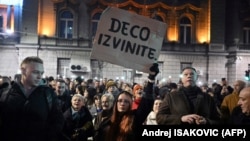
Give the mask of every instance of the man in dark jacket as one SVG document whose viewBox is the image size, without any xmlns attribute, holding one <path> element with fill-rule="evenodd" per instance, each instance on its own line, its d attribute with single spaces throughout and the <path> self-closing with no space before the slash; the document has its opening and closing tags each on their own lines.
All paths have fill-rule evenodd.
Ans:
<svg viewBox="0 0 250 141">
<path fill-rule="evenodd" d="M 168 125 L 195 124 L 197 125 L 202 124 L 218 124 L 220 120 L 220 117 L 218 112 L 216 108 L 216 105 L 214 100 L 209 94 L 205 93 L 202 92 L 200 88 L 196 85 L 197 77 L 197 73 L 195 69 L 191 67 L 183 68 L 181 81 L 182 83 L 182 87 L 181 87 L 176 91 L 170 93 L 170 94 L 166 95 L 159 109 L 159 111 L 156 117 L 156 120 L 159 125 Z"/>
<path fill-rule="evenodd" d="M 28 141 L 52 141 L 56 140 L 62 129 L 64 122 L 63 114 L 62 113 L 58 106 L 56 96 L 53 90 L 47 86 L 40 86 L 39 84 L 42 78 L 44 71 L 43 61 L 37 57 L 26 57 L 22 62 L 20 67 L 21 71 L 21 78 L 20 82 L 14 82 L 8 92 L 1 96 L 0 102 L 1 102 L 0 113 L 2 121 L 2 125 L 0 131 L 0 140 L 7 141 L 17 141 L 21 140 Z"/>
<path fill-rule="evenodd" d="M 230 117 L 230 122 L 229 122 L 230 124 L 239 125 L 245 125 L 249 126 L 250 124 L 250 87 L 245 87 L 247 88 L 243 88 L 240 92 L 239 97 L 238 106 L 237 106 L 234 108 Z"/>
</svg>

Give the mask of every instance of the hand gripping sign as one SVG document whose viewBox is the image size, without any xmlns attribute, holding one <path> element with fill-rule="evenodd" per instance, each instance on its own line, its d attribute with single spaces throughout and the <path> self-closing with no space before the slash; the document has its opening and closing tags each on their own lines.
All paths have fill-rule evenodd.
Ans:
<svg viewBox="0 0 250 141">
<path fill-rule="evenodd" d="M 143 16 L 124 10 L 112 7 L 108 7 L 102 14 L 101 18 L 98 24 L 97 31 L 93 43 L 93 48 L 91 54 L 91 59 L 96 59 L 108 62 L 114 64 L 144 72 L 149 74 L 149 67 L 151 67 L 153 63 L 157 62 L 160 52 L 162 45 L 163 39 L 165 35 L 166 31 L 166 24 L 162 22 Z"/>
</svg>

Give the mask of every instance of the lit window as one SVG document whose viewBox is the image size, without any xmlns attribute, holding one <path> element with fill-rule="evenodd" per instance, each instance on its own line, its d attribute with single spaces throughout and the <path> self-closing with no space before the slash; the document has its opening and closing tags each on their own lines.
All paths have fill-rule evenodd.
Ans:
<svg viewBox="0 0 250 141">
<path fill-rule="evenodd" d="M 69 11 L 64 11 L 60 14 L 60 18 L 59 33 L 59 37 L 64 38 L 72 38 L 73 36 L 73 14 Z"/>
<path fill-rule="evenodd" d="M 186 17 L 185 17 L 181 19 L 180 22 L 180 43 L 186 44 L 190 44 L 191 42 L 191 21 Z"/>
</svg>

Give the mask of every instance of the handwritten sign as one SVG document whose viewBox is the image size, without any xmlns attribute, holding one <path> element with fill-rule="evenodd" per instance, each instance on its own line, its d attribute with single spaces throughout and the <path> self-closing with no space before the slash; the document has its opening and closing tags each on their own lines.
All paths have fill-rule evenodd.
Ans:
<svg viewBox="0 0 250 141">
<path fill-rule="evenodd" d="M 143 16 L 124 10 L 112 7 L 108 7 L 102 14 L 101 18 L 98 24 L 97 31 L 93 43 L 93 48 L 91 54 L 91 59 L 95 59 L 105 61 L 114 64 L 133 69 L 147 73 L 149 73 L 149 67 L 151 67 L 154 62 L 157 62 L 160 52 L 162 45 L 163 40 L 166 32 L 166 23 L 162 22 Z"/>
</svg>

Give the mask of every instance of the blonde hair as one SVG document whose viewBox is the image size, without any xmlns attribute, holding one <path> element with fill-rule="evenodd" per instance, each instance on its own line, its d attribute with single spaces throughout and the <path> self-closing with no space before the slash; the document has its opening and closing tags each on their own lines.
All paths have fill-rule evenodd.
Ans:
<svg viewBox="0 0 250 141">
<path fill-rule="evenodd" d="M 28 56 L 30 57 L 26 57 L 22 62 L 20 66 L 22 66 L 24 64 L 29 64 L 34 62 L 35 63 L 39 63 L 43 64 L 43 60 L 36 56 Z"/>
<path fill-rule="evenodd" d="M 84 102 L 85 102 L 85 99 L 83 95 L 79 94 L 74 94 L 72 98 L 71 99 L 72 102 L 73 98 L 77 97 L 80 98 L 81 101 Z"/>
</svg>

